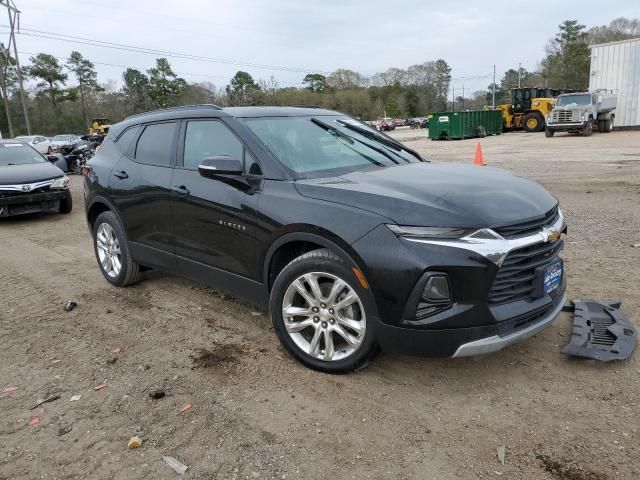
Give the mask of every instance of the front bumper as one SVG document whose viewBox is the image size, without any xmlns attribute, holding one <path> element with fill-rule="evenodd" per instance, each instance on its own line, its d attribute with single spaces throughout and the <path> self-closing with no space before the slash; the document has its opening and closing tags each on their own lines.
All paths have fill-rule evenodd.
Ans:
<svg viewBox="0 0 640 480">
<path fill-rule="evenodd" d="M 433 242 L 419 242 L 399 239 L 385 226 L 376 229 L 353 245 L 367 267 L 365 275 L 370 285 L 377 308 L 377 315 L 371 321 L 379 346 L 384 350 L 413 355 L 443 357 L 480 355 L 493 352 L 538 333 L 555 319 L 565 302 L 566 274 L 562 274 L 562 283 L 550 293 L 543 293 L 543 270 L 557 259 L 557 253 L 563 246 L 557 235 L 566 228 L 561 215 L 554 225 L 531 235 L 510 240 L 497 239 L 479 244 L 471 241 L 467 243 Z M 523 248 L 536 250 L 547 246 L 551 252 L 532 268 L 535 272 L 530 294 L 506 301 L 490 300 L 498 273 L 511 252 L 521 252 Z M 415 316 L 417 299 L 426 275 L 441 272 L 447 275 L 451 286 L 451 304 L 446 308 L 422 318 Z"/>
<path fill-rule="evenodd" d="M 556 302 L 555 305 L 549 313 L 545 313 L 539 320 L 525 328 L 504 336 L 495 335 L 478 340 L 462 344 L 453 355 L 453 357 L 458 357 L 477 356 L 496 352 L 508 346 L 526 339 L 538 333 L 543 330 L 555 320 L 561 311 L 566 301 L 564 293 Z"/>
<path fill-rule="evenodd" d="M 35 193 L 20 193 L 1 196 L 4 192 L 0 192 L 0 217 L 5 217 L 40 212 L 57 212 L 60 208 L 60 201 L 68 197 L 71 192 L 67 189 L 61 189 Z"/>
<path fill-rule="evenodd" d="M 547 123 L 545 127 L 548 130 L 559 131 L 563 131 L 583 129 L 587 124 L 586 120 L 581 122 L 566 123 L 562 124 L 556 123 L 557 124 L 551 123 Z"/>
</svg>

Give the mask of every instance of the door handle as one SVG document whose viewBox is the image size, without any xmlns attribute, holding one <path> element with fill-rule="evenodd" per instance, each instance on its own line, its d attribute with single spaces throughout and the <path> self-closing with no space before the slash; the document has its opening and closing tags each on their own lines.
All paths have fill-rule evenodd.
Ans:
<svg viewBox="0 0 640 480">
<path fill-rule="evenodd" d="M 172 185 L 171 190 L 181 195 L 187 195 L 189 194 L 189 190 L 184 186 L 173 186 Z"/>
<path fill-rule="evenodd" d="M 121 179 L 127 179 L 128 177 L 128 173 L 127 175 L 126 171 L 115 171 L 117 172 L 113 172 L 113 175 L 118 178 Z"/>
</svg>

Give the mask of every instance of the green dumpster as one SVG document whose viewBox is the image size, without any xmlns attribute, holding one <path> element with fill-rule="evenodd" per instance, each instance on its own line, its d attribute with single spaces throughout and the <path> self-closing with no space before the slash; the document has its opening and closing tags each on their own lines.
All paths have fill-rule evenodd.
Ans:
<svg viewBox="0 0 640 480">
<path fill-rule="evenodd" d="M 502 134 L 503 122 L 502 112 L 498 110 L 480 110 L 478 111 L 442 112 L 429 114 L 429 139 L 434 140 L 463 139 L 468 138 L 483 137 L 487 135 Z"/>
</svg>

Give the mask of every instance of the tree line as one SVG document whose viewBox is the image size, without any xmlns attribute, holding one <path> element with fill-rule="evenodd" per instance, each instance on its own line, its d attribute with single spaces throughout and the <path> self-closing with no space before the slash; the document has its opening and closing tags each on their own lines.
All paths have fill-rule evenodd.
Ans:
<svg viewBox="0 0 640 480">
<path fill-rule="evenodd" d="M 403 68 L 392 68 L 369 77 L 348 69 L 338 69 L 330 74 L 308 73 L 302 79 L 302 87 L 283 87 L 272 77 L 267 80 L 255 80 L 248 72 L 238 71 L 225 86 L 219 87 L 209 82 L 188 82 L 175 73 L 166 57 L 156 59 L 155 66 L 145 71 L 129 67 L 123 72 L 121 82 L 99 83 L 95 65 L 78 51 L 73 51 L 64 60 L 43 52 L 31 57 L 28 65 L 22 67 L 20 73 L 28 84 L 26 102 L 33 133 L 50 134 L 67 132 L 84 133 L 91 117 L 105 117 L 118 121 L 131 114 L 153 109 L 196 103 L 212 103 L 222 106 L 249 105 L 317 105 L 345 112 L 366 120 L 387 116 L 396 118 L 417 117 L 433 112 L 454 109 L 479 109 L 491 102 L 494 91 L 497 104 L 509 101 L 510 90 L 520 84 L 524 87 L 547 86 L 551 88 L 588 89 L 589 69 L 589 45 L 640 37 L 640 19 L 619 18 L 606 25 L 587 28 L 576 20 L 568 20 L 559 25 L 558 33 L 546 44 L 544 57 L 534 71 L 507 69 L 499 82 L 465 96 L 452 96 L 452 68 L 443 58 Z M 0 45 L 5 54 L 0 56 L 0 88 L 4 101 L 1 107 L 0 130 L 7 137 L 26 133 L 15 59 Z"/>
</svg>

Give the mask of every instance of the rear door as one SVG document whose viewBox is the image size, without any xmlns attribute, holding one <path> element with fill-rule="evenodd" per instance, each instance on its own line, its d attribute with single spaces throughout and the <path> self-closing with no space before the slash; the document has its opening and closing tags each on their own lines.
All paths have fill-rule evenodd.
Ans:
<svg viewBox="0 0 640 480">
<path fill-rule="evenodd" d="M 256 280 L 256 264 L 258 252 L 256 241 L 256 211 L 262 176 L 260 166 L 242 142 L 222 120 L 208 118 L 183 121 L 179 144 L 177 166 L 171 183 L 174 194 L 172 210 L 176 235 L 176 250 L 179 266 L 186 275 L 193 276 L 194 269 L 201 272 L 210 267 Z M 222 176 L 218 179 L 205 178 L 198 173 L 198 166 L 204 158 L 224 155 L 245 162 L 245 174 L 237 177 Z"/>
<path fill-rule="evenodd" d="M 173 228 L 171 214 L 171 181 L 175 164 L 176 146 L 178 123 L 173 121 L 130 127 L 117 138 L 116 145 L 123 141 L 124 153 L 112 171 L 109 184 L 112 198 L 117 207 L 136 258 L 146 264 L 167 267 L 175 267 Z"/>
</svg>

